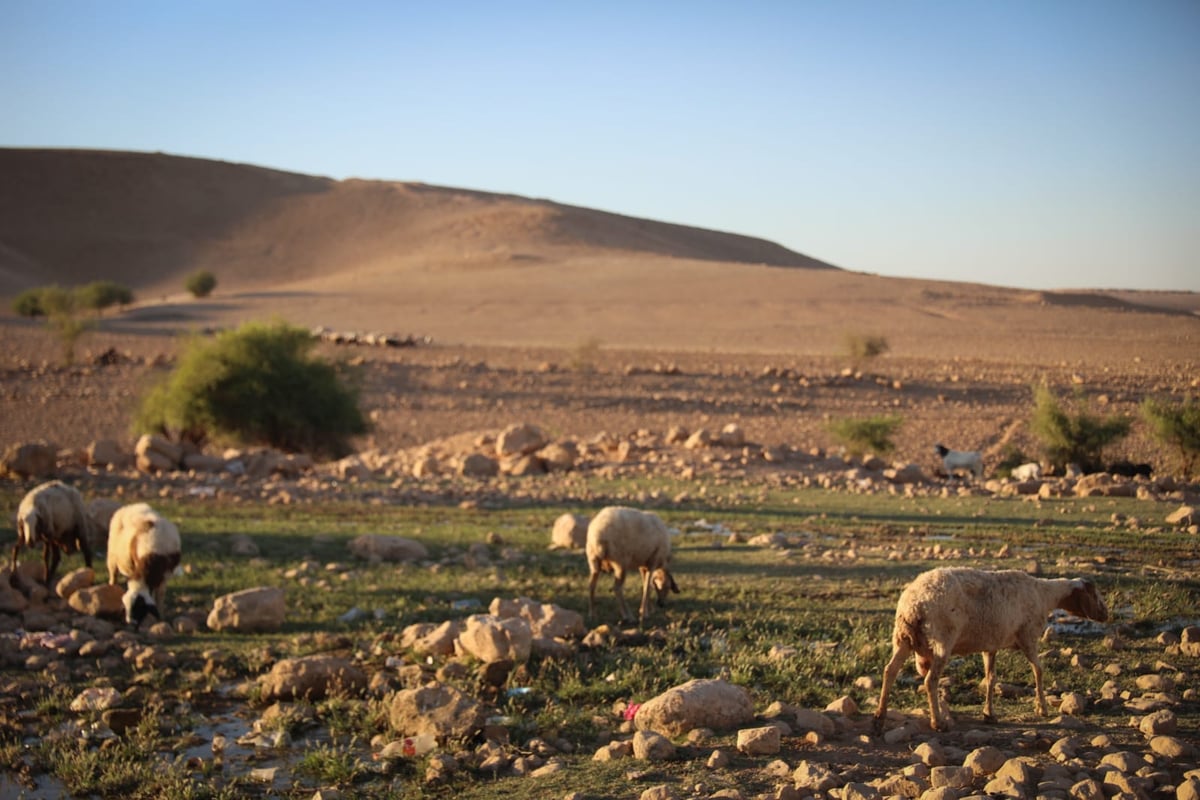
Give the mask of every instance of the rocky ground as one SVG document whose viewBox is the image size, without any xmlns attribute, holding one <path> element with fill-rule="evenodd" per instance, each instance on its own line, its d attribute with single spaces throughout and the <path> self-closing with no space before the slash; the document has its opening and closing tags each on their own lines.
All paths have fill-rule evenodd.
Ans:
<svg viewBox="0 0 1200 800">
<path fill-rule="evenodd" d="M 166 471 L 139 469 L 128 411 L 146 384 L 172 363 L 174 352 L 155 336 L 108 337 L 71 367 L 59 366 L 43 331 L 19 328 L 0 365 L 0 443 L 51 442 L 55 472 L 95 494 L 187 498 L 203 494 L 242 503 L 341 501 L 484 505 L 595 499 L 587 477 L 666 475 L 680 480 L 680 496 L 652 501 L 682 503 L 712 482 L 744 484 L 750 497 L 759 489 L 811 485 L 852 492 L 1142 497 L 1153 524 L 1196 497 L 1196 487 L 1172 474 L 1170 457 L 1139 430 L 1113 456 L 1160 465 L 1154 480 L 1048 478 L 1035 484 L 950 482 L 939 478 L 932 443 L 984 450 L 990 469 L 1009 446 L 1036 454 L 1027 426 L 1031 383 L 1042 380 L 1082 395 L 1104 412 L 1132 414 L 1147 394 L 1195 391 L 1196 376 L 1161 364 L 1088 361 L 1046 367 L 988 361 L 882 358 L 855 364 L 840 356 L 788 358 L 769 355 L 623 352 L 587 347 L 565 350 L 424 344 L 401 348 L 322 346 L 362 368 L 364 404 L 375 426 L 350 459 L 320 465 L 260 451 L 207 451 L 210 460 L 185 468 L 182 452 Z M 589 755 L 567 739 L 493 740 L 428 756 L 417 775 L 403 739 L 373 742 L 381 778 L 431 789 L 463 772 L 530 776 L 530 796 L 564 796 L 554 776 L 580 758 L 627 761 L 626 784 L 604 796 L 829 798 L 863 800 L 892 796 L 944 800 L 975 796 L 1085 800 L 1200 796 L 1194 675 L 1200 632 L 1189 628 L 1152 638 L 1113 635 L 1112 650 L 1134 648 L 1138 656 L 1097 665 L 1113 678 L 1096 697 L 1054 692 L 1055 716 L 1037 725 L 966 726 L 935 735 L 919 714 L 895 714 L 882 740 L 873 734 L 870 718 L 842 701 L 826 709 L 799 709 L 783 703 L 741 716 L 719 737 L 702 710 L 642 729 L 636 708 L 617 708 L 604 724 L 609 740 Z M 175 655 L 166 641 L 213 623 L 193 615 L 133 632 L 73 609 L 25 577 L 10 578 L 27 607 L 4 614 L 3 726 L 36 732 L 30 707 L 43 680 L 89 679 L 109 667 L 170 670 L 209 676 L 239 698 L 265 689 L 215 653 L 200 657 Z M 196 732 L 190 759 L 239 758 L 248 763 L 309 723 L 272 718 L 289 713 L 289 689 L 267 688 L 285 703 L 249 720 L 211 708 L 214 724 Z M 351 679 L 378 702 L 388 692 L 416 692 L 428 678 L 455 679 L 418 665 L 405 674 L 333 635 L 309 644 L 335 661 L 305 665 L 313 687 Z M 883 413 L 903 415 L 895 456 L 886 460 L 844 460 L 825 427 L 831 419 Z M 103 723 L 78 733 L 102 743 L 138 725 L 142 717 L 128 714 L 133 683 L 118 694 L 87 690 L 69 698 Z M 558 444 L 573 448 L 565 466 L 506 458 L 499 441 L 517 424 L 533 425 L 543 436 L 536 453 Z M 612 629 L 552 637 L 580 646 L 638 646 L 657 634 Z M 15 762 L 0 783 L 0 792 L 55 791 Z M 470 455 L 492 457 L 497 476 L 463 475 Z M 658 763 L 690 764 L 664 785 L 656 781 Z M 196 709 L 182 694 L 158 713 L 184 715 Z M 115 448 L 107 463 L 95 463 L 93 443 L 110 440 Z M 256 778 L 266 787 L 276 780 L 268 758 Z M 674 742 L 651 731 L 673 725 Z"/>
</svg>

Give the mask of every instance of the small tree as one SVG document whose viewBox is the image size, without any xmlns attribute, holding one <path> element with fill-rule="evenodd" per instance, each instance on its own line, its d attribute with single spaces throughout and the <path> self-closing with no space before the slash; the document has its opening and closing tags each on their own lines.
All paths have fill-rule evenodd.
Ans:
<svg viewBox="0 0 1200 800">
<path fill-rule="evenodd" d="M 77 289 L 76 293 L 78 302 L 81 307 L 99 312 L 114 305 L 126 305 L 132 302 L 134 298 L 133 292 L 130 288 L 111 281 L 103 280 L 90 283 Z"/>
<path fill-rule="evenodd" d="M 891 415 L 882 415 L 859 419 L 842 419 L 833 421 L 828 425 L 828 429 L 838 441 L 843 444 L 851 455 L 860 456 L 869 451 L 879 454 L 884 454 L 895 450 L 895 445 L 891 438 L 903 422 L 901 416 Z"/>
<path fill-rule="evenodd" d="M 1195 398 L 1190 398 L 1177 405 L 1159 399 L 1147 398 L 1141 405 L 1142 416 L 1150 427 L 1154 437 L 1166 446 L 1178 448 L 1183 473 L 1190 476 L 1196 472 L 1197 463 L 1200 458 L 1200 402 Z"/>
<path fill-rule="evenodd" d="M 217 285 L 217 279 L 213 273 L 207 270 L 199 270 L 192 273 L 186 278 L 185 285 L 186 290 L 196 298 L 204 298 L 211 294 Z"/>
<path fill-rule="evenodd" d="M 194 339 L 186 348 L 175 369 L 146 395 L 135 418 L 135 433 L 158 431 L 172 437 L 199 442 L 211 437 L 247 444 L 262 444 L 286 450 L 341 455 L 348 451 L 347 437 L 366 432 L 367 424 L 358 406 L 358 390 L 335 365 L 310 356 L 315 340 L 307 330 L 279 322 L 270 324 L 248 323 L 235 330 L 220 332 L 214 340 Z"/>
<path fill-rule="evenodd" d="M 1045 384 L 1034 388 L 1034 409 L 1030 425 L 1032 431 L 1041 441 L 1047 461 L 1059 470 L 1074 462 L 1087 473 L 1103 470 L 1103 449 L 1127 436 L 1131 426 L 1131 419 L 1117 414 L 1103 419 L 1082 409 L 1071 414 L 1062 408 L 1053 392 Z"/>
</svg>

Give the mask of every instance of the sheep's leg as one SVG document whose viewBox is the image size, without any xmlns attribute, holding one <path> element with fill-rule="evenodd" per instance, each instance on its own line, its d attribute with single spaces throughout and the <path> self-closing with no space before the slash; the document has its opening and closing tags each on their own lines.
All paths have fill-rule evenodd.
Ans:
<svg viewBox="0 0 1200 800">
<path fill-rule="evenodd" d="M 652 580 L 652 572 L 644 566 L 639 568 L 641 573 L 643 583 L 641 604 L 639 610 L 639 626 L 643 625 L 650 612 L 650 596 Z"/>
<path fill-rule="evenodd" d="M 17 570 L 18 556 L 22 546 L 22 539 L 19 534 L 18 541 L 14 545 L 10 565 L 10 572 L 15 576 Z"/>
<path fill-rule="evenodd" d="M 43 552 L 43 558 L 46 570 L 45 581 L 45 585 L 48 587 L 52 586 L 54 573 L 56 572 L 60 559 L 59 549 L 47 541 L 44 545 Z"/>
<path fill-rule="evenodd" d="M 588 615 L 589 620 L 593 619 L 595 615 L 594 609 L 595 603 L 595 593 L 596 587 L 600 574 L 598 570 L 593 569 L 590 574 L 589 581 L 589 592 Z M 110 568 L 110 582 L 115 582 L 115 572 Z"/>
<path fill-rule="evenodd" d="M 993 713 L 993 700 L 996 686 L 995 651 L 984 651 L 982 655 L 985 672 L 985 692 L 983 714 L 985 722 L 994 723 L 996 719 Z"/>
<path fill-rule="evenodd" d="M 1035 644 L 1024 643 L 1021 648 L 1022 652 L 1030 663 L 1033 673 L 1035 684 L 1037 713 L 1041 716 L 1046 716 L 1048 712 L 1044 690 L 1042 669 Z"/>
<path fill-rule="evenodd" d="M 86 529 L 77 532 L 78 545 L 84 557 L 85 563 L 88 568 L 93 568 L 93 555 L 90 543 L 88 538 Z"/>
<path fill-rule="evenodd" d="M 904 663 L 912 651 L 903 643 L 897 643 L 894 647 L 894 652 L 884 671 L 881 691 L 877 709 L 874 716 L 874 731 L 876 735 L 882 734 L 890 691 Z"/>
<path fill-rule="evenodd" d="M 939 685 L 940 677 L 948 661 L 948 657 L 936 649 L 925 658 L 928 665 L 924 678 L 924 687 L 927 693 L 930 712 L 930 723 L 933 730 L 945 731 L 949 730 L 951 726 L 948 716 L 943 717 L 940 704 Z M 918 670 L 920 669 L 921 655 L 918 654 Z"/>
<path fill-rule="evenodd" d="M 623 588 L 625 579 L 625 571 L 619 567 L 614 569 L 614 593 L 616 597 L 622 621 L 627 621 L 632 619 L 628 611 L 623 592 Z"/>
</svg>

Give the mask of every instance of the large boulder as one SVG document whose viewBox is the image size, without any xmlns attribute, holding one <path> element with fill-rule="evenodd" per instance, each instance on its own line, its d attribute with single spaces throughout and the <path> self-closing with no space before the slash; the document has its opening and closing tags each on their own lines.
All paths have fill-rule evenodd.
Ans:
<svg viewBox="0 0 1200 800">
<path fill-rule="evenodd" d="M 241 632 L 262 632 L 277 631 L 282 627 L 286 613 L 284 590 L 277 587 L 256 587 L 228 594 L 216 599 L 207 619 L 207 626 L 215 631 L 226 630 Z"/>
<path fill-rule="evenodd" d="M 467 617 L 457 641 L 462 650 L 485 663 L 495 663 L 504 661 L 523 662 L 529 660 L 532 644 L 532 634 L 528 621 L 518 617 L 504 619 L 488 614 L 480 614 Z"/>
<path fill-rule="evenodd" d="M 0 474 L 23 479 L 32 478 L 53 477 L 57 468 L 57 451 L 53 446 L 43 441 L 38 441 L 9 446 L 0 463 Z"/>
<path fill-rule="evenodd" d="M 558 638 L 578 638 L 583 636 L 586 632 L 583 616 L 578 612 L 547 603 L 542 603 L 524 597 L 511 600 L 494 598 L 488 609 L 491 614 L 502 619 L 513 618 L 520 618 L 528 621 L 533 637 Z"/>
<path fill-rule="evenodd" d="M 555 520 L 552 530 L 550 547 L 565 549 L 583 549 L 586 544 L 587 529 L 590 519 L 584 515 L 564 513 Z"/>
<path fill-rule="evenodd" d="M 494 477 L 499 473 L 499 464 L 497 460 L 480 453 L 472 453 L 463 459 L 459 468 L 459 472 L 462 476 L 479 478 Z"/>
<path fill-rule="evenodd" d="M 536 455 L 544 465 L 546 470 L 550 472 L 557 472 L 568 471 L 574 468 L 579 458 L 579 446 L 573 441 L 565 440 L 557 442 L 553 442 L 537 451 Z"/>
<path fill-rule="evenodd" d="M 389 722 L 394 731 L 404 736 L 427 734 L 446 739 L 465 739 L 473 735 L 483 727 L 486 717 L 486 710 L 479 702 L 449 685 L 432 684 L 423 687 L 398 691 L 393 698 L 389 711 Z"/>
<path fill-rule="evenodd" d="M 109 439 L 93 440 L 86 448 L 86 456 L 88 465 L 93 467 L 102 469 L 110 466 L 119 469 L 128 468 L 134 464 L 134 456 L 120 446 L 116 441 Z"/>
<path fill-rule="evenodd" d="M 501 459 L 515 456 L 531 454 L 548 445 L 548 438 L 542 430 L 535 426 L 527 423 L 508 426 L 496 439 L 496 455 Z"/>
<path fill-rule="evenodd" d="M 411 649 L 418 655 L 431 655 L 449 656 L 455 652 L 455 642 L 462 630 L 461 624 L 456 620 L 449 620 L 440 624 L 434 623 L 415 623 L 408 626 L 401 632 L 400 649 Z"/>
<path fill-rule="evenodd" d="M 679 736 L 695 728 L 709 728 L 715 731 L 728 730 L 747 724 L 754 718 L 753 703 L 749 693 L 743 688 L 719 679 L 695 679 L 674 687 L 642 704 L 633 720 L 638 730 L 653 730 L 671 737 Z"/>
<path fill-rule="evenodd" d="M 426 560 L 429 555 L 427 548 L 419 541 L 395 535 L 377 534 L 362 534 L 351 541 L 347 547 L 355 557 L 374 562 L 408 562 Z"/>
<path fill-rule="evenodd" d="M 288 700 L 297 699 L 320 700 L 332 693 L 358 695 L 366 688 L 367 682 L 366 674 L 346 658 L 325 654 L 320 654 L 296 658 L 289 658 L 277 662 L 269 673 L 259 680 L 264 700 Z"/>
<path fill-rule="evenodd" d="M 143 434 L 138 440 L 135 446 L 136 464 L 138 469 L 144 472 L 159 472 L 172 471 L 178 469 L 181 463 L 183 455 L 182 447 L 160 436 L 149 434 Z"/>
<path fill-rule="evenodd" d="M 68 605 L 74 610 L 80 613 L 95 617 L 124 618 L 124 607 L 122 601 L 125 590 L 120 584 L 104 583 L 98 585 L 83 587 L 73 592 L 67 599 Z"/>
</svg>

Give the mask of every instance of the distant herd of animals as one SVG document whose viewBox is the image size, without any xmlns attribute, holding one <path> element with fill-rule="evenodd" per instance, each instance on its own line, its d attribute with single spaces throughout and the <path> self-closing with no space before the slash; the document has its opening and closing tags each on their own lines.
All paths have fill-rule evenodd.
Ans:
<svg viewBox="0 0 1200 800">
<path fill-rule="evenodd" d="M 951 656 L 981 653 L 985 671 L 984 717 L 994 720 L 992 700 L 996 688 L 995 655 L 1001 649 L 1021 652 L 1032 666 L 1037 711 L 1044 716 L 1047 710 L 1037 644 L 1046 626 L 1048 613 L 1056 609 L 1099 622 L 1108 621 L 1108 610 L 1094 583 L 1084 579 L 1041 579 L 1018 570 L 993 571 L 971 568 L 936 568 L 920 574 L 901 592 L 891 638 L 893 653 L 885 669 L 874 722 L 876 734 L 882 733 L 890 693 L 905 662 L 913 655 L 928 698 L 930 726 L 943 731 L 952 724 L 939 703 L 937 683 Z M 652 512 L 614 505 L 600 510 L 588 523 L 585 550 L 589 570 L 588 615 L 595 618 L 595 588 L 602 572 L 614 575 L 614 593 L 622 621 L 631 619 L 624 596 L 624 578 L 635 569 L 643 580 L 638 622 L 643 625 L 651 613 L 652 589 L 661 608 L 671 592 L 680 592 L 671 570 L 671 533 L 662 519 Z M 167 578 L 180 567 L 181 541 L 177 527 L 143 502 L 119 507 L 109 522 L 106 556 L 110 583 L 116 583 L 118 573 L 128 580 L 122 600 L 127 623 L 137 626 L 149 615 L 162 619 Z M 81 552 L 88 567 L 93 566 L 91 545 L 100 527 L 86 509 L 79 491 L 56 479 L 29 490 L 18 506 L 11 568 L 15 576 L 20 549 L 42 544 L 46 586 L 52 586 L 62 553 Z M 983 477 L 983 461 L 980 452 L 951 450 L 938 443 L 935 448 L 948 477 L 964 470 L 977 480 Z M 1013 470 L 1026 480 L 1040 477 L 1040 465 L 1032 463 Z"/>
</svg>

